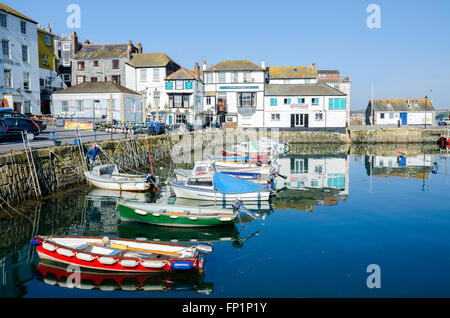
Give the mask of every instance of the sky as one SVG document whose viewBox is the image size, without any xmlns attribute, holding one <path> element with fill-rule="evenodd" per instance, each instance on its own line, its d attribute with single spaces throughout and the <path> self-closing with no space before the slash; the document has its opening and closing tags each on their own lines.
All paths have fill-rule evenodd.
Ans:
<svg viewBox="0 0 450 318">
<path fill-rule="evenodd" d="M 339 70 L 342 76 L 349 76 L 351 83 L 351 110 L 358 110 L 366 107 L 373 91 L 374 98 L 423 98 L 428 95 L 436 109 L 450 108 L 450 0 L 308 0 L 255 0 L 181 0 L 160 1 L 146 0 L 121 1 L 111 0 L 0 0 L 46 27 L 49 22 L 54 33 L 67 34 L 76 31 L 81 42 L 88 38 L 91 43 L 125 43 L 132 39 L 134 46 L 140 41 L 144 52 L 164 52 L 181 66 L 192 69 L 197 60 L 200 64 L 204 60 L 209 65 L 228 59 L 248 59 L 259 65 L 263 60 L 267 66 L 290 65 L 309 65 L 316 63 L 318 69 Z M 69 28 L 67 6 L 77 4 L 81 10 L 80 28 Z M 379 5 L 379 28 L 369 28 L 366 21 L 375 13 L 366 9 L 372 4 Z"/>
</svg>

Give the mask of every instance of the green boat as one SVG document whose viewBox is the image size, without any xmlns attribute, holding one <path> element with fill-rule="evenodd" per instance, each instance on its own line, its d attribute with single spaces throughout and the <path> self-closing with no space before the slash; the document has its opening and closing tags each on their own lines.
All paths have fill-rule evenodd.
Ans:
<svg viewBox="0 0 450 318">
<path fill-rule="evenodd" d="M 233 224 L 238 220 L 240 211 L 246 213 L 256 219 L 255 215 L 244 207 L 241 200 L 236 200 L 232 210 L 213 208 L 204 208 L 180 205 L 168 205 L 152 203 L 126 202 L 122 201 L 118 202 L 118 207 L 121 220 L 126 221 L 141 222 L 151 224 L 164 226 L 187 227 L 199 227 L 220 226 Z"/>
</svg>

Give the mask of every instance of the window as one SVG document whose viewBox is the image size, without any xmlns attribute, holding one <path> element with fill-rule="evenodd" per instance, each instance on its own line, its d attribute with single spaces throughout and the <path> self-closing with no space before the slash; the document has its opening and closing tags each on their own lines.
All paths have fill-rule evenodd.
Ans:
<svg viewBox="0 0 450 318">
<path fill-rule="evenodd" d="M 78 71 L 84 71 L 85 69 L 85 62 L 83 61 L 78 61 L 77 66 L 78 64 Z"/>
<path fill-rule="evenodd" d="M 119 69 L 119 60 L 113 60 L 112 63 L 112 68 L 115 69 Z"/>
<path fill-rule="evenodd" d="M 72 79 L 70 79 L 70 74 L 62 74 L 62 78 L 64 82 L 68 82 Z"/>
<path fill-rule="evenodd" d="M 51 46 L 51 40 L 50 36 L 47 35 L 46 38 L 46 44 L 47 46 Z"/>
<path fill-rule="evenodd" d="M 180 108 L 182 107 L 182 95 L 174 95 L 174 103 L 173 107 Z"/>
<path fill-rule="evenodd" d="M 97 77 L 91 77 L 91 82 L 97 82 L 98 78 L 97 80 Z"/>
<path fill-rule="evenodd" d="M 9 47 L 9 41 L 7 40 L 2 40 L 2 53 L 4 58 L 8 58 L 8 59 L 10 58 Z"/>
<path fill-rule="evenodd" d="M 171 81 L 166 81 L 165 84 L 165 89 L 168 90 L 173 90 L 173 82 Z"/>
<path fill-rule="evenodd" d="M 256 93 L 238 93 L 238 107 L 256 107 Z"/>
<path fill-rule="evenodd" d="M 8 69 L 4 69 L 4 83 L 5 87 L 12 88 L 11 72 L 12 71 Z"/>
<path fill-rule="evenodd" d="M 113 75 L 111 76 L 112 82 L 119 84 L 120 84 L 120 75 Z"/>
<path fill-rule="evenodd" d="M 291 98 L 284 98 L 284 103 L 285 105 L 290 104 L 291 104 Z"/>
<path fill-rule="evenodd" d="M 189 108 L 189 96 L 187 95 L 183 95 L 183 107 L 185 108 Z"/>
<path fill-rule="evenodd" d="M 186 119 L 186 115 L 182 114 L 177 114 L 175 118 L 175 122 L 178 124 L 185 123 L 185 124 L 187 123 Z"/>
<path fill-rule="evenodd" d="M 159 70 L 160 69 L 157 68 L 153 69 L 153 82 L 158 82 L 160 77 L 159 74 Z"/>
<path fill-rule="evenodd" d="M 211 97 L 206 97 L 206 105 L 211 105 Z"/>
<path fill-rule="evenodd" d="M 22 58 L 23 62 L 28 63 L 28 46 L 24 45 L 22 45 Z"/>
<path fill-rule="evenodd" d="M 318 121 L 322 121 L 323 119 L 323 113 L 315 113 L 315 120 Z"/>
<path fill-rule="evenodd" d="M 329 109 L 331 110 L 335 109 L 336 110 L 340 109 L 342 110 L 346 108 L 346 99 L 344 98 L 330 98 L 329 101 Z"/>
<path fill-rule="evenodd" d="M 142 82 L 146 82 L 147 80 L 147 69 L 140 69 L 140 81 Z"/>
<path fill-rule="evenodd" d="M 20 21 L 20 26 L 21 32 L 22 34 L 26 34 L 26 22 L 24 21 Z"/>
<path fill-rule="evenodd" d="M 380 113 L 380 119 L 384 119 L 385 118 L 385 114 L 384 113 Z"/>
<path fill-rule="evenodd" d="M 29 90 L 30 88 L 30 74 L 28 72 L 24 72 L 23 75 L 23 88 Z"/>
<path fill-rule="evenodd" d="M 66 59 L 68 58 L 64 59 L 63 60 L 63 66 L 70 66 L 70 59 Z"/>
<path fill-rule="evenodd" d="M 312 98 L 312 105 L 318 105 L 319 103 L 319 98 Z"/>
<path fill-rule="evenodd" d="M 93 62 L 93 66 L 96 67 L 100 66 L 99 65 L 99 61 L 98 60 L 94 60 Z"/>
<path fill-rule="evenodd" d="M 193 82 L 191 81 L 185 81 L 185 89 L 192 89 L 193 87 Z"/>
<path fill-rule="evenodd" d="M 297 103 L 300 104 L 305 104 L 305 98 L 298 98 Z"/>
<path fill-rule="evenodd" d="M 251 72 L 244 72 L 243 81 L 246 82 L 250 82 L 251 80 Z"/>
<path fill-rule="evenodd" d="M 31 113 L 31 101 L 25 101 L 24 104 L 24 113 L 29 114 Z"/>
<path fill-rule="evenodd" d="M 272 113 L 271 116 L 271 120 L 274 121 L 280 121 L 280 114 L 278 113 Z"/>
<path fill-rule="evenodd" d="M 77 107 L 77 112 L 83 112 L 84 110 L 83 100 L 78 100 L 76 101 Z"/>
<path fill-rule="evenodd" d="M 48 55 L 43 54 L 41 58 L 42 60 L 42 64 L 45 65 L 49 65 L 48 59 Z"/>
<path fill-rule="evenodd" d="M 175 85 L 176 83 L 175 88 L 177 90 L 181 90 L 183 89 L 183 85 L 184 81 L 180 80 L 176 80 L 178 81 L 175 81 Z"/>
<path fill-rule="evenodd" d="M 270 106 L 277 106 L 277 98 L 270 98 Z"/>
<path fill-rule="evenodd" d="M 62 101 L 61 102 L 61 112 L 63 113 L 67 113 L 69 110 L 68 101 L 64 100 Z"/>
<path fill-rule="evenodd" d="M 0 13 L 0 26 L 6 28 L 7 28 L 7 15 L 4 13 Z"/>
<path fill-rule="evenodd" d="M 213 73 L 208 72 L 207 74 L 206 72 L 206 83 L 213 83 Z"/>
<path fill-rule="evenodd" d="M 389 118 L 392 119 L 394 118 L 394 113 L 389 113 Z"/>
<path fill-rule="evenodd" d="M 238 83 L 239 79 L 238 74 L 238 72 L 233 72 L 232 75 L 232 83 Z"/>
<path fill-rule="evenodd" d="M 221 83 L 226 83 L 226 73 L 224 72 L 219 72 L 218 75 L 218 82 Z"/>
<path fill-rule="evenodd" d="M 84 83 L 85 79 L 85 76 L 77 76 L 77 84 L 81 84 Z"/>
<path fill-rule="evenodd" d="M 71 49 L 71 44 L 69 43 L 63 43 L 62 46 L 62 50 L 65 51 L 70 51 Z"/>
</svg>

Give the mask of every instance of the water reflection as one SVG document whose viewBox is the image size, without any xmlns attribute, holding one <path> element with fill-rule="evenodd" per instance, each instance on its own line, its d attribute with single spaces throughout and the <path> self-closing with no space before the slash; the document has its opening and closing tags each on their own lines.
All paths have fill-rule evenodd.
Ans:
<svg viewBox="0 0 450 318">
<path fill-rule="evenodd" d="M 365 156 L 365 165 L 368 176 L 387 177 L 395 177 L 417 179 L 428 179 L 430 173 L 436 173 L 438 168 L 437 164 L 434 160 L 434 156 L 430 155 L 408 156 L 400 153 L 398 156 Z"/>
</svg>

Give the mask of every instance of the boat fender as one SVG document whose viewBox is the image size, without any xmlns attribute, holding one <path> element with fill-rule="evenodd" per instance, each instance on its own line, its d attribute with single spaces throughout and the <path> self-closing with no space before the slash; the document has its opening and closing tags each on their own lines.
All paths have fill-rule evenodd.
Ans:
<svg viewBox="0 0 450 318">
<path fill-rule="evenodd" d="M 42 247 L 47 250 L 51 252 L 54 252 L 56 250 L 56 246 L 55 246 L 52 244 L 45 242 L 47 243 L 43 243 Z"/>
<path fill-rule="evenodd" d="M 226 222 L 231 221 L 233 219 L 230 217 L 223 217 L 218 219 L 221 220 L 219 221 Z"/>
<path fill-rule="evenodd" d="M 84 253 L 77 253 L 76 257 L 81 260 L 89 262 L 93 261 L 95 259 L 92 255 Z"/>
<path fill-rule="evenodd" d="M 210 244 L 202 243 L 204 244 L 198 244 L 196 247 L 199 252 L 206 254 L 212 254 L 213 250 L 213 246 Z"/>
<path fill-rule="evenodd" d="M 111 257 L 100 257 L 99 260 L 100 263 L 106 265 L 114 265 L 117 261 L 117 260 Z"/>
<path fill-rule="evenodd" d="M 139 262 L 135 260 L 131 260 L 125 259 L 127 260 L 123 260 L 118 263 L 124 267 L 136 267 L 139 263 Z"/>
<path fill-rule="evenodd" d="M 170 265 L 172 269 L 177 270 L 189 270 L 193 268 L 193 264 L 189 262 L 185 261 L 175 261 L 170 264 Z"/>
<path fill-rule="evenodd" d="M 63 256 L 69 257 L 69 258 L 74 256 L 75 254 L 74 252 L 68 249 L 63 248 L 59 248 L 57 251 L 57 253 Z"/>
<path fill-rule="evenodd" d="M 189 217 L 189 219 L 194 221 L 199 219 L 196 217 Z"/>
<path fill-rule="evenodd" d="M 142 216 L 146 216 L 147 214 L 147 212 L 139 209 L 135 209 L 135 213 Z"/>
<path fill-rule="evenodd" d="M 170 218 L 175 219 L 177 219 L 179 217 L 175 215 L 171 215 Z"/>
<path fill-rule="evenodd" d="M 167 263 L 166 261 L 160 261 L 144 260 L 146 261 L 141 261 L 141 265 L 147 268 L 160 268 L 164 267 Z"/>
<path fill-rule="evenodd" d="M 153 213 L 153 216 L 158 217 L 161 215 L 158 213 Z"/>
<path fill-rule="evenodd" d="M 32 238 L 30 242 L 31 245 L 34 246 L 38 246 L 42 244 L 42 242 L 38 241 L 34 238 Z"/>
</svg>

